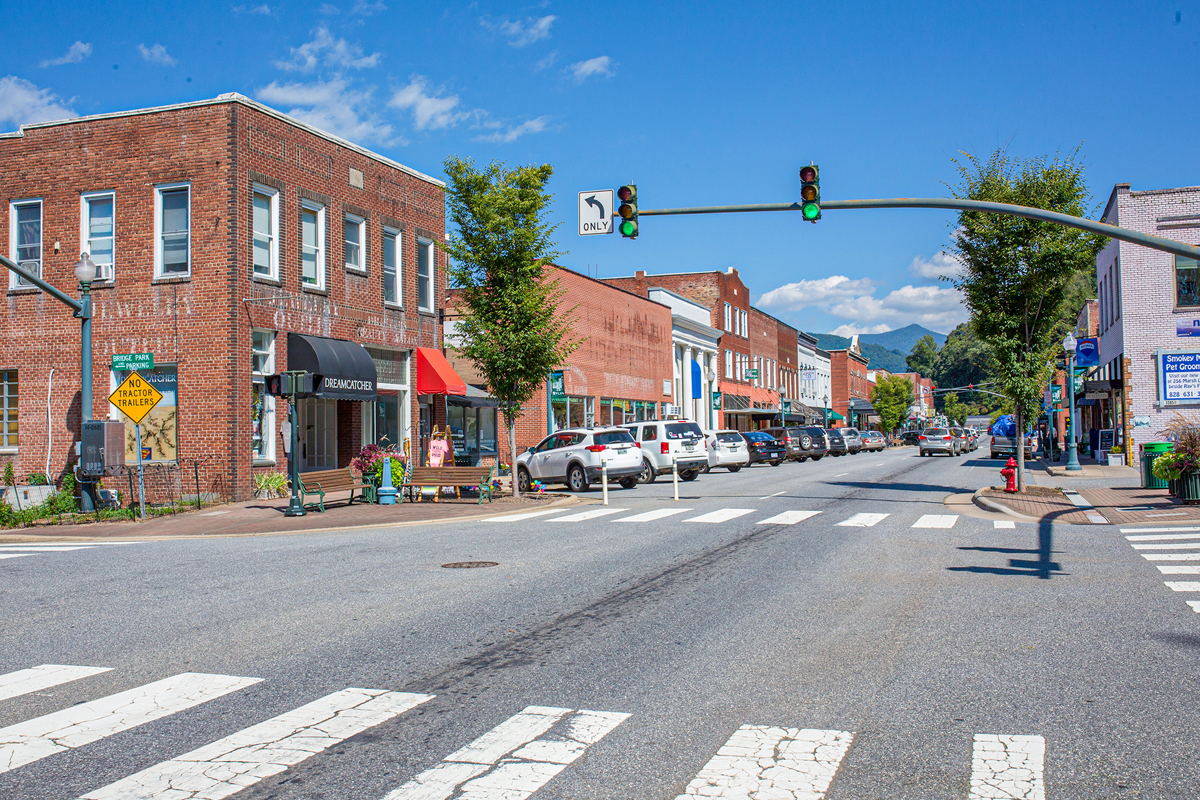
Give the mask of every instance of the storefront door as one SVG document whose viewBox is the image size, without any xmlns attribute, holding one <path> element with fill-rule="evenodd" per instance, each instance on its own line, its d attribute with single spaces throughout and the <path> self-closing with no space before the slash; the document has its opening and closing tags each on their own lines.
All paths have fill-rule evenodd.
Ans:
<svg viewBox="0 0 1200 800">
<path fill-rule="evenodd" d="M 300 439 L 301 455 L 299 466 L 301 471 L 331 469 L 337 467 L 337 400 L 307 398 L 299 401 L 300 421 Z"/>
</svg>

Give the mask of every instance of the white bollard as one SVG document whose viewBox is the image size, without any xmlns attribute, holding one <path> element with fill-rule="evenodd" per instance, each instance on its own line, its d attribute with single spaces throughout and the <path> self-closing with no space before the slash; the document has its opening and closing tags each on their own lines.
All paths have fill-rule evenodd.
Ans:
<svg viewBox="0 0 1200 800">
<path fill-rule="evenodd" d="M 601 473 L 602 482 L 602 504 L 606 506 L 608 505 L 608 489 L 607 466 L 607 460 L 602 455 L 601 459 L 602 475 Z"/>
<path fill-rule="evenodd" d="M 679 479 L 676 456 L 672 455 L 673 488 L 674 490 L 674 501 L 679 501 Z"/>
</svg>

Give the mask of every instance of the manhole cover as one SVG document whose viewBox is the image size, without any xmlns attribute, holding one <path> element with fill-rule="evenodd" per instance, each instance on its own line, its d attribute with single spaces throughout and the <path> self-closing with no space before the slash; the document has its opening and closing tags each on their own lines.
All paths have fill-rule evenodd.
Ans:
<svg viewBox="0 0 1200 800">
<path fill-rule="evenodd" d="M 463 562 L 453 562 L 441 565 L 443 568 L 454 569 L 465 569 L 482 568 L 498 566 L 498 562 L 486 561 L 467 561 Z"/>
</svg>

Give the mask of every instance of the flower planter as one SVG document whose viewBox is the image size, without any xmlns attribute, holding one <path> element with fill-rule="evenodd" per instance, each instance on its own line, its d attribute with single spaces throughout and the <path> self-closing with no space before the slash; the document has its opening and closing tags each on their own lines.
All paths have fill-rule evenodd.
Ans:
<svg viewBox="0 0 1200 800">
<path fill-rule="evenodd" d="M 1109 466 L 1125 466 L 1125 453 L 1116 454 L 1110 453 L 1107 457 Z"/>
<path fill-rule="evenodd" d="M 1177 497 L 1179 493 L 1178 488 L 1179 481 L 1175 479 L 1171 479 L 1167 481 L 1168 485 L 1168 492 L 1169 496 Z"/>
<path fill-rule="evenodd" d="M 1186 504 L 1200 504 L 1200 473 L 1189 473 L 1181 476 L 1177 483 L 1178 491 L 1178 497 Z"/>
</svg>

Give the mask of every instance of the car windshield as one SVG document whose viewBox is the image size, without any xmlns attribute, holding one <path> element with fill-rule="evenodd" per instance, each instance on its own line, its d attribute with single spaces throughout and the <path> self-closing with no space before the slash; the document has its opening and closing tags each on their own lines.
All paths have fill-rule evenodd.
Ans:
<svg viewBox="0 0 1200 800">
<path fill-rule="evenodd" d="M 628 431 L 605 431 L 594 434 L 593 438 L 596 445 L 630 444 L 636 443 Z"/>
<path fill-rule="evenodd" d="M 840 438 L 842 433 L 836 429 L 829 429 L 825 431 L 828 435 Z"/>
<path fill-rule="evenodd" d="M 716 440 L 725 443 L 741 443 L 743 440 L 741 435 L 735 432 L 723 432 L 716 434 Z"/>
<path fill-rule="evenodd" d="M 775 438 L 766 433 L 758 431 L 751 431 L 743 433 L 743 436 L 750 441 L 759 442 L 776 442 Z"/>
<path fill-rule="evenodd" d="M 941 436 L 946 435 L 950 432 L 946 429 L 934 428 L 936 429 L 927 429 L 923 431 L 923 435 L 928 436 Z"/>
<path fill-rule="evenodd" d="M 672 440 L 690 438 L 703 438 L 702 431 L 696 423 L 692 422 L 681 422 L 679 423 L 667 423 L 665 426 L 666 438 Z"/>
</svg>

